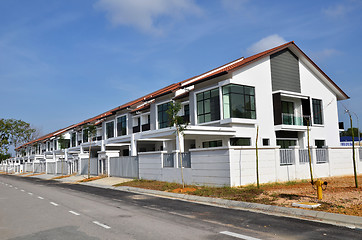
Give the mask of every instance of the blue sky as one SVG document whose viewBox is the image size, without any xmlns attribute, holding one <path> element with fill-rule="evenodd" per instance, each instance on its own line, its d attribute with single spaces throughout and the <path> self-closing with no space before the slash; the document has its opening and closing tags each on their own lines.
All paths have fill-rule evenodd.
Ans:
<svg viewBox="0 0 362 240">
<path fill-rule="evenodd" d="M 362 1 L 352 0 L 328 1 L 212 0 L 31 0 L 1 0 L 0 8 L 0 117 L 21 119 L 32 124 L 45 134 L 81 121 L 165 86 L 199 74 L 226 63 L 242 56 L 246 57 L 263 50 L 292 40 L 323 69 L 352 99 L 341 102 L 362 119 L 362 86 L 361 43 L 362 37 Z M 347 115 L 343 113 L 343 106 L 339 104 L 340 120 L 347 122 Z"/>
</svg>

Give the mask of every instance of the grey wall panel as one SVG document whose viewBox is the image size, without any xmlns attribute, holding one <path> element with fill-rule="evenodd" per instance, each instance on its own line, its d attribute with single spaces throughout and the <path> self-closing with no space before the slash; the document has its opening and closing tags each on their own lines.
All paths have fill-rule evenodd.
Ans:
<svg viewBox="0 0 362 240">
<path fill-rule="evenodd" d="M 282 90 L 301 93 L 300 83 L 299 64 L 298 58 L 288 49 L 283 50 L 270 56 L 271 62 L 271 66 L 272 88 L 273 91 Z"/>
</svg>

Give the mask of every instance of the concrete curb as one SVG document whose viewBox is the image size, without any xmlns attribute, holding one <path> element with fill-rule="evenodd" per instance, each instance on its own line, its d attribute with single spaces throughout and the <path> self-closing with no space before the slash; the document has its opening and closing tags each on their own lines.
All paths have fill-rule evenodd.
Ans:
<svg viewBox="0 0 362 240">
<path fill-rule="evenodd" d="M 362 217 L 331 213 L 320 211 L 308 210 L 297 208 L 291 208 L 269 205 L 237 201 L 215 198 L 175 193 L 146 189 L 124 186 L 117 187 L 100 185 L 89 182 L 87 183 L 80 183 L 82 184 L 96 187 L 136 193 L 152 195 L 195 202 L 203 204 L 221 206 L 219 207 L 235 208 L 250 211 L 263 213 L 280 216 L 291 217 L 305 220 L 321 222 L 345 227 L 362 229 Z"/>
</svg>

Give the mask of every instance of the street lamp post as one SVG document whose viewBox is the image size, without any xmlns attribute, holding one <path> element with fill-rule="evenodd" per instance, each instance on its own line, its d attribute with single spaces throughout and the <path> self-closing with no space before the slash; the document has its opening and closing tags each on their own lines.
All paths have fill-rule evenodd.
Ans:
<svg viewBox="0 0 362 240">
<path fill-rule="evenodd" d="M 357 119 L 357 126 L 358 132 L 359 146 L 361 146 L 360 142 L 360 138 L 359 123 L 359 119 L 356 113 L 352 112 L 356 117 Z M 352 130 L 353 132 L 353 129 Z"/>
</svg>

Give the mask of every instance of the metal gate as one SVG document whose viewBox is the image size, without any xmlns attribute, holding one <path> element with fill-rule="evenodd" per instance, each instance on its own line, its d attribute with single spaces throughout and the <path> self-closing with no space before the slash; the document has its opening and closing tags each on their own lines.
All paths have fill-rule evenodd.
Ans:
<svg viewBox="0 0 362 240">
<path fill-rule="evenodd" d="M 109 158 L 110 162 L 110 176 L 120 177 L 137 178 L 139 177 L 139 164 L 138 157 L 126 156 L 128 157 L 113 157 Z"/>
<path fill-rule="evenodd" d="M 98 175 L 98 159 L 96 158 L 91 158 L 90 161 L 90 174 L 93 175 Z M 81 161 L 81 175 L 87 175 L 88 173 L 88 158 L 82 158 Z"/>
</svg>

